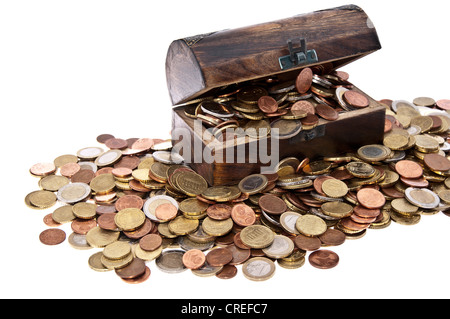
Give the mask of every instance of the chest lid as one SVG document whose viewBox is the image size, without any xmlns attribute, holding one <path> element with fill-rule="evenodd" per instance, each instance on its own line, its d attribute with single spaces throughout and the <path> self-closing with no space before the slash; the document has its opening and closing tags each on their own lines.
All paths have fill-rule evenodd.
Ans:
<svg viewBox="0 0 450 319">
<path fill-rule="evenodd" d="M 215 89 L 229 85 L 274 76 L 288 80 L 296 77 L 300 69 L 317 65 L 326 65 L 329 72 L 382 48 L 375 29 L 371 21 L 362 9 L 354 4 L 300 15 L 289 18 L 241 28 L 214 32 L 173 41 L 169 47 L 166 59 L 166 76 L 169 93 L 174 106 L 211 93 Z"/>
</svg>

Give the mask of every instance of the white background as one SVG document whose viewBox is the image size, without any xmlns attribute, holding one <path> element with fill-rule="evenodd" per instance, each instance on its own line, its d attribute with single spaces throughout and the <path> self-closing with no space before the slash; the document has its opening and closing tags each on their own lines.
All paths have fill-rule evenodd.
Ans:
<svg viewBox="0 0 450 319">
<path fill-rule="evenodd" d="M 196 277 L 188 271 L 174 275 L 163 273 L 151 262 L 151 278 L 141 285 L 124 284 L 113 272 L 99 273 L 88 268 L 87 259 L 98 250 L 80 251 L 71 248 L 67 241 L 55 247 L 42 245 L 37 237 L 46 227 L 41 219 L 56 207 L 42 211 L 31 210 L 24 205 L 25 194 L 38 189 L 37 180 L 27 172 L 35 162 L 47 162 L 62 154 L 72 154 L 84 147 L 97 145 L 96 136 L 108 132 L 122 138 L 139 137 L 168 138 L 171 126 L 171 106 L 165 80 L 165 58 L 168 47 L 172 40 L 203 33 L 266 22 L 299 14 L 346 4 L 342 1 L 233 1 L 83 1 L 15 1 L 0 2 L 0 57 L 1 157 L 0 226 L 1 273 L 0 297 L 9 298 L 322 298 L 448 298 L 450 279 L 450 219 L 444 215 L 423 216 L 420 224 L 408 227 L 393 223 L 390 228 L 383 230 L 369 230 L 365 237 L 332 249 L 340 255 L 340 264 L 332 270 L 317 270 L 307 263 L 298 270 L 286 270 L 278 266 L 274 278 L 263 283 L 246 280 L 241 272 L 232 280 Z M 437 99 L 450 98 L 450 83 L 448 6 L 445 1 L 353 1 L 364 9 L 375 24 L 383 49 L 342 69 L 350 73 L 350 80 L 375 99 L 405 99 L 410 101 L 419 96 L 429 96 Z M 71 231 L 68 223 L 62 227 L 69 235 Z"/>
</svg>

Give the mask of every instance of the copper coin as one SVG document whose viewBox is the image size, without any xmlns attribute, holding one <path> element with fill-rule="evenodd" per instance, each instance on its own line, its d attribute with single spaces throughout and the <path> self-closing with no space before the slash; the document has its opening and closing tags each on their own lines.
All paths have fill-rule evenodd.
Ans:
<svg viewBox="0 0 450 319">
<path fill-rule="evenodd" d="M 134 278 L 128 279 L 126 279 L 122 278 L 123 281 L 130 284 L 138 284 L 146 281 L 150 276 L 151 272 L 150 268 L 146 266 L 143 274 Z"/>
<path fill-rule="evenodd" d="M 357 192 L 357 199 L 359 203 L 360 204 L 365 207 L 369 209 L 377 209 L 383 207 L 386 202 L 386 200 L 383 194 L 379 191 L 375 189 L 369 188 L 363 188 Z"/>
<path fill-rule="evenodd" d="M 66 234 L 63 230 L 55 228 L 51 228 L 53 229 L 47 229 L 40 233 L 39 238 L 39 239 L 43 244 L 48 245 L 57 245 L 63 242 L 66 238 Z"/>
<path fill-rule="evenodd" d="M 61 225 L 61 223 L 59 223 L 53 220 L 53 213 L 48 213 L 50 214 L 45 215 L 43 219 L 43 221 L 47 226 L 52 227 L 57 227 Z"/>
<path fill-rule="evenodd" d="M 110 231 L 117 230 L 117 226 L 115 223 L 115 219 L 116 213 L 112 212 L 108 213 L 105 213 L 98 217 L 97 222 L 99 227 L 106 230 L 112 230 Z"/>
<path fill-rule="evenodd" d="M 205 255 L 202 250 L 196 249 L 191 249 L 184 253 L 183 258 L 182 256 L 182 261 L 185 267 L 192 270 L 193 269 L 198 269 L 202 267 L 205 263 L 206 259 Z"/>
<path fill-rule="evenodd" d="M 70 178 L 78 172 L 79 172 L 81 168 L 79 164 L 77 163 L 67 163 L 60 167 L 60 174 L 63 176 Z"/>
<path fill-rule="evenodd" d="M 417 163 L 413 161 L 409 160 L 401 160 L 395 164 L 395 169 L 398 174 L 403 177 L 412 179 L 419 178 L 423 175 L 423 170 L 421 166 Z"/>
<path fill-rule="evenodd" d="M 110 172 L 116 177 L 123 178 L 131 175 L 132 174 L 132 170 L 130 168 L 124 167 L 117 167 L 119 168 L 115 168 Z"/>
<path fill-rule="evenodd" d="M 72 183 L 80 183 L 78 182 L 89 184 L 95 176 L 95 174 L 92 170 L 88 169 L 81 169 L 70 178 Z"/>
<path fill-rule="evenodd" d="M 323 104 L 318 104 L 315 109 L 317 114 L 326 120 L 333 121 L 337 120 L 339 117 L 339 115 L 337 111 L 331 107 L 327 105 Z"/>
<path fill-rule="evenodd" d="M 432 115 L 428 116 L 433 120 L 432 130 L 440 128 L 442 124 L 442 119 L 437 116 Z"/>
<path fill-rule="evenodd" d="M 357 108 L 364 108 L 368 106 L 369 106 L 369 99 L 364 95 L 358 92 L 350 90 L 348 90 L 344 92 L 343 96 L 345 101 L 350 105 Z"/>
<path fill-rule="evenodd" d="M 286 211 L 287 209 L 286 203 L 280 198 L 274 195 L 270 194 L 267 194 L 260 197 L 258 203 L 260 207 L 263 211 L 267 213 L 276 215 L 280 215 Z"/>
<path fill-rule="evenodd" d="M 127 208 L 133 208 L 142 209 L 143 205 L 144 202 L 142 198 L 136 195 L 126 195 L 121 197 L 115 202 L 115 206 L 117 211 L 120 211 Z"/>
<path fill-rule="evenodd" d="M 133 179 L 129 181 L 129 185 L 132 190 L 139 192 L 147 193 L 151 191 L 151 190 L 142 185 L 139 181 Z"/>
<path fill-rule="evenodd" d="M 240 232 L 239 232 L 235 234 L 233 240 L 235 246 L 241 249 L 245 249 L 249 250 L 252 248 L 250 247 L 249 247 L 243 243 L 240 237 Z"/>
<path fill-rule="evenodd" d="M 361 231 L 367 229 L 370 225 L 370 223 L 364 224 L 356 222 L 352 219 L 349 217 L 347 217 L 342 219 L 338 222 L 345 228 L 354 231 Z"/>
<path fill-rule="evenodd" d="M 226 246 L 230 245 L 234 243 L 234 234 L 233 232 L 229 232 L 228 234 L 221 236 L 215 238 L 215 242 L 217 245 Z"/>
<path fill-rule="evenodd" d="M 294 242 L 296 246 L 300 249 L 302 249 L 308 251 L 313 251 L 321 248 L 321 240 L 317 237 L 308 237 L 300 234 L 295 237 Z"/>
<path fill-rule="evenodd" d="M 158 205 L 155 210 L 155 215 L 159 220 L 164 221 L 170 220 L 175 218 L 176 217 L 178 212 L 178 208 L 174 205 L 170 203 L 164 203 L 159 205 Z"/>
<path fill-rule="evenodd" d="M 139 157 L 135 156 L 123 156 L 118 162 L 114 164 L 114 168 L 119 168 L 123 167 L 128 168 L 132 170 L 136 169 L 141 161 Z"/>
<path fill-rule="evenodd" d="M 216 204 L 209 206 L 206 211 L 208 216 L 213 219 L 216 220 L 223 220 L 227 219 L 231 217 L 232 207 L 228 205 L 224 204 Z"/>
<path fill-rule="evenodd" d="M 325 233 L 319 236 L 320 241 L 325 245 L 330 246 L 336 246 L 340 245 L 344 243 L 346 239 L 346 235 L 341 231 L 336 229 L 333 229 L 329 228 Z"/>
<path fill-rule="evenodd" d="M 436 105 L 441 109 L 446 110 L 450 110 L 450 100 L 448 99 L 441 99 L 436 102 Z"/>
<path fill-rule="evenodd" d="M 387 119 L 385 119 L 384 133 L 386 133 L 392 130 L 393 125 L 391 121 Z"/>
<path fill-rule="evenodd" d="M 230 279 L 236 276 L 237 272 L 237 270 L 236 266 L 228 264 L 229 265 L 225 265 L 215 276 L 221 279 Z"/>
<path fill-rule="evenodd" d="M 142 237 L 139 241 L 139 247 L 146 251 L 153 251 L 160 247 L 162 243 L 162 238 L 160 235 L 156 234 L 149 234 Z"/>
<path fill-rule="evenodd" d="M 56 171 L 56 167 L 54 163 L 36 163 L 38 164 L 34 164 L 30 169 L 30 173 L 37 176 L 46 176 L 51 174 L 55 172 Z"/>
<path fill-rule="evenodd" d="M 112 138 L 114 138 L 114 136 L 110 134 L 102 134 L 98 136 L 97 136 L 96 140 L 100 143 L 104 144 L 106 141 Z"/>
<path fill-rule="evenodd" d="M 427 187 L 429 186 L 429 182 L 423 177 L 415 179 L 409 179 L 402 177 L 400 177 L 400 180 L 406 185 L 412 187 L 422 188 Z"/>
<path fill-rule="evenodd" d="M 149 150 L 154 144 L 154 140 L 150 138 L 141 138 L 137 140 L 132 144 L 131 148 L 137 150 Z"/>
<path fill-rule="evenodd" d="M 267 113 L 273 113 L 277 111 L 278 109 L 278 105 L 277 101 L 273 98 L 269 96 L 261 96 L 258 100 L 258 106 L 262 112 Z"/>
<path fill-rule="evenodd" d="M 312 103 L 309 102 L 304 100 L 300 100 L 302 101 L 298 101 L 292 105 L 291 110 L 291 112 L 301 111 L 305 112 L 309 114 L 315 114 L 315 109 Z"/>
<path fill-rule="evenodd" d="M 300 120 L 303 126 L 313 126 L 318 124 L 319 120 L 319 118 L 314 114 L 309 113 L 305 118 L 303 118 Z"/>
<path fill-rule="evenodd" d="M 96 213 L 99 215 L 102 215 L 106 213 L 116 213 L 117 211 L 114 205 L 98 205 L 96 209 Z"/>
<path fill-rule="evenodd" d="M 339 262 L 339 256 L 335 253 L 329 250 L 318 250 L 314 252 L 312 252 L 309 256 L 309 261 L 312 266 L 321 269 L 329 269 L 335 267 Z"/>
<path fill-rule="evenodd" d="M 119 269 L 115 269 L 115 273 L 120 277 L 123 279 L 132 279 L 140 276 L 144 274 L 146 270 L 146 266 L 144 261 L 141 259 L 137 258 L 133 258 L 132 262 L 128 265 L 124 267 Z"/>
<path fill-rule="evenodd" d="M 310 88 L 312 84 L 313 74 L 312 70 L 309 68 L 304 68 L 299 74 L 296 79 L 295 85 L 298 92 L 302 94 L 307 92 Z"/>
<path fill-rule="evenodd" d="M 100 169 L 96 172 L 95 173 L 94 177 L 96 177 L 103 174 L 112 174 L 112 170 L 115 168 L 112 167 L 104 167 Z"/>
<path fill-rule="evenodd" d="M 394 198 L 403 198 L 405 194 L 399 191 L 394 187 L 389 187 L 391 188 L 382 188 L 381 191 L 387 196 Z"/>
<path fill-rule="evenodd" d="M 344 71 L 335 71 L 336 76 L 342 81 L 347 81 L 349 78 L 349 73 L 348 73 Z"/>
<path fill-rule="evenodd" d="M 238 225 L 244 227 L 249 226 L 254 224 L 256 220 L 256 215 L 253 209 L 247 205 L 245 204 L 238 204 L 234 205 L 231 211 L 231 216 L 234 222 Z"/>
<path fill-rule="evenodd" d="M 370 218 L 377 217 L 381 214 L 381 210 L 379 209 L 369 209 L 361 205 L 358 205 L 354 207 L 353 213 L 363 218 Z"/>
<path fill-rule="evenodd" d="M 431 154 L 427 154 L 425 155 L 423 160 L 426 166 L 429 168 L 434 171 L 446 171 L 450 170 L 450 160 L 449 160 L 444 156 L 439 154 L 433 153 Z"/>
<path fill-rule="evenodd" d="M 233 265 L 238 265 L 243 263 L 249 259 L 251 255 L 251 250 L 249 249 L 244 249 L 240 248 L 235 245 L 230 245 L 226 248 L 232 252 L 233 258 L 231 262 L 228 264 Z"/>
<path fill-rule="evenodd" d="M 354 222 L 362 224 L 369 224 L 375 222 L 377 220 L 378 216 L 377 217 L 365 218 L 367 217 L 362 217 L 354 213 L 353 214 L 349 216 Z"/>
<path fill-rule="evenodd" d="M 233 257 L 231 251 L 225 248 L 216 248 L 212 250 L 206 255 L 206 260 L 210 266 L 216 267 L 219 266 L 223 266 L 228 263 L 232 261 Z"/>
<path fill-rule="evenodd" d="M 106 146 L 111 149 L 124 149 L 128 147 L 128 144 L 126 140 L 118 138 L 111 138 L 104 142 L 105 146 Z"/>
<path fill-rule="evenodd" d="M 71 223 L 71 228 L 74 232 L 78 234 L 85 235 L 89 232 L 88 231 L 97 226 L 97 221 L 94 219 L 85 219 L 75 218 Z"/>
<path fill-rule="evenodd" d="M 135 239 L 139 239 L 148 234 L 155 228 L 153 222 L 148 218 L 146 218 L 143 225 L 139 228 L 133 231 L 123 231 L 123 232 L 128 238 Z"/>
</svg>

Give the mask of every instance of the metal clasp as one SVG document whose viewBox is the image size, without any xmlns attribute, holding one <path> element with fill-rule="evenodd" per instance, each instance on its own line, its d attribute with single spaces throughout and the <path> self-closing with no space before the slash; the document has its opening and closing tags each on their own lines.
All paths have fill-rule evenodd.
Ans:
<svg viewBox="0 0 450 319">
<path fill-rule="evenodd" d="M 287 41 L 289 51 L 289 55 L 283 56 L 279 58 L 280 67 L 283 70 L 306 64 L 310 64 L 318 62 L 318 57 L 315 49 L 307 50 L 306 41 L 304 38 L 299 38 L 300 44 L 299 48 L 294 48 L 292 38 Z"/>
</svg>

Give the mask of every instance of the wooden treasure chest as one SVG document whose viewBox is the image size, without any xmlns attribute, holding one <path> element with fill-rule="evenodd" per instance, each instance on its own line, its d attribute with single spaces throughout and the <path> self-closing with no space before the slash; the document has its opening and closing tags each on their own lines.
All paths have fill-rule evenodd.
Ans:
<svg viewBox="0 0 450 319">
<path fill-rule="evenodd" d="M 362 145 L 382 143 L 385 119 L 385 107 L 350 83 L 346 73 L 337 69 L 381 48 L 377 33 L 371 21 L 362 9 L 353 4 L 246 27 L 203 34 L 173 41 L 168 50 L 166 61 L 167 84 L 173 107 L 172 141 L 174 148 L 192 168 L 204 177 L 210 185 L 234 185 L 246 176 L 266 170 L 273 170 L 280 159 L 291 157 L 311 159 L 344 153 Z"/>
</svg>

